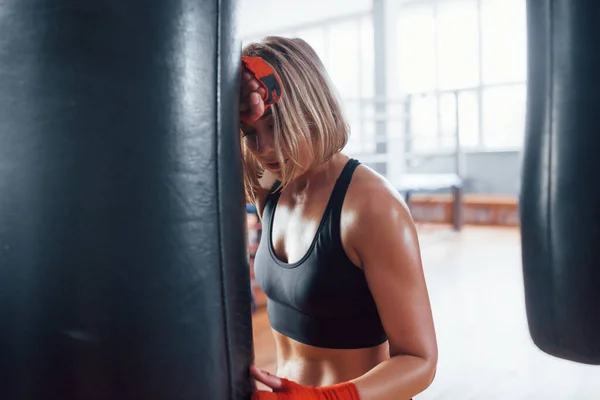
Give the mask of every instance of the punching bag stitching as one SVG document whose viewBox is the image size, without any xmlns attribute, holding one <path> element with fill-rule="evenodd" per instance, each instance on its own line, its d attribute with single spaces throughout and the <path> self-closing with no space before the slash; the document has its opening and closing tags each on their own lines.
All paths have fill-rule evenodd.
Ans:
<svg viewBox="0 0 600 400">
<path fill-rule="evenodd" d="M 219 137 L 223 128 L 222 113 L 221 83 L 222 79 L 222 53 L 223 39 L 222 35 L 223 23 L 223 9 L 222 0 L 217 0 L 217 9 L 216 40 L 217 44 L 216 55 L 216 100 L 216 138 L 214 146 L 214 151 L 216 162 L 215 176 L 216 194 L 216 199 L 218 210 L 216 214 L 217 218 L 217 227 L 219 243 L 223 243 L 224 239 L 223 235 L 222 216 L 222 194 L 219 186 L 221 165 L 220 167 L 219 148 L 220 144 Z M 219 246 L 219 266 L 221 289 L 221 297 L 223 305 L 222 310 L 222 314 L 224 329 L 224 338 L 226 343 L 225 350 L 225 358 L 228 382 L 229 394 L 234 393 L 233 386 L 234 379 L 232 369 L 231 351 L 232 345 L 229 333 L 229 327 L 227 314 L 229 306 L 227 301 L 225 280 L 227 275 L 224 270 L 225 266 L 225 259 L 223 251 L 223 246 Z"/>
</svg>

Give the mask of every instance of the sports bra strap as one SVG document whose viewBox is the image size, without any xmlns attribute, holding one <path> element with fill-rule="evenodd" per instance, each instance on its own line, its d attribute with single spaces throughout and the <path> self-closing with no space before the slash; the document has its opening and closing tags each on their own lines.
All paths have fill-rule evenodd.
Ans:
<svg viewBox="0 0 600 400">
<path fill-rule="evenodd" d="M 328 205 L 329 210 L 325 211 L 330 213 L 330 220 L 332 224 L 330 228 L 333 236 L 337 240 L 341 240 L 341 216 L 343 204 L 355 170 L 361 164 L 357 159 L 350 159 L 345 166 L 337 180 L 331 195 L 330 201 Z"/>
<path fill-rule="evenodd" d="M 345 166 L 338 178 L 335 185 L 331 195 L 331 200 L 330 205 L 334 211 L 341 210 L 347 191 L 352 179 L 353 174 L 355 170 L 361 163 L 354 159 L 350 159 Z"/>
</svg>

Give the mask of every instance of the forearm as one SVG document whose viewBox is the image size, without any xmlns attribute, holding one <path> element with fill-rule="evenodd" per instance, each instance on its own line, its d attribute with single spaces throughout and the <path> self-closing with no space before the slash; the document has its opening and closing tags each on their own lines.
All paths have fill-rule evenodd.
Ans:
<svg viewBox="0 0 600 400">
<path fill-rule="evenodd" d="M 413 356 L 404 355 L 391 357 L 360 377 L 352 380 L 358 389 L 361 400 L 407 400 L 420 393 L 426 389 L 431 383 L 435 375 L 436 364 L 435 361 Z"/>
</svg>

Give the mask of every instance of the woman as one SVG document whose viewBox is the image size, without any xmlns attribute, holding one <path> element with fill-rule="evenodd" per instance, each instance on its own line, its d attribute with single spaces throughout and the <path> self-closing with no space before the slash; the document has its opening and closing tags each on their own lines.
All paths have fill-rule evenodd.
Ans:
<svg viewBox="0 0 600 400">
<path fill-rule="evenodd" d="M 275 376 L 251 366 L 252 376 L 273 390 L 255 392 L 253 399 L 288 399 L 391 400 L 408 399 L 426 389 L 434 378 L 437 361 L 437 347 L 429 300 L 423 273 L 416 231 L 406 206 L 396 190 L 378 174 L 340 152 L 348 139 L 348 127 L 323 65 L 312 48 L 303 40 L 269 37 L 262 42 L 249 45 L 243 51 L 243 56 L 261 59 L 272 67 L 282 87 L 281 98 L 265 110 L 263 99 L 266 90 L 249 70 L 243 69 L 240 99 L 242 145 L 246 199 L 256 205 L 263 222 L 262 238 L 255 260 L 255 275 L 268 299 L 268 312 L 277 347 L 277 370 Z"/>
</svg>

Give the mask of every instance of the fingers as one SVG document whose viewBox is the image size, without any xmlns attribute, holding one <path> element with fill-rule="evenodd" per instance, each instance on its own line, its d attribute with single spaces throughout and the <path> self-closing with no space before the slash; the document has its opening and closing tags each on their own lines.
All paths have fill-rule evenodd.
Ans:
<svg viewBox="0 0 600 400">
<path fill-rule="evenodd" d="M 254 365 L 251 365 L 250 368 L 250 375 L 254 378 L 258 380 L 261 375 L 259 368 Z"/>
<path fill-rule="evenodd" d="M 242 105 L 240 106 L 240 110 L 242 115 L 242 119 L 246 122 L 252 122 L 258 120 L 264 113 L 265 106 L 263 101 L 261 97 L 255 92 L 250 94 L 248 102 L 246 106 Z"/>
<path fill-rule="evenodd" d="M 258 381 L 269 387 L 274 390 L 280 390 L 283 386 L 281 379 L 267 372 L 257 368 L 255 366 L 251 366 L 250 371 L 251 375 Z"/>
<path fill-rule="evenodd" d="M 264 97 L 266 92 L 264 88 L 260 87 L 257 91 L 253 92 L 252 92 L 246 97 L 245 98 L 241 98 L 240 103 L 240 110 L 242 111 L 246 111 L 250 108 L 251 104 L 251 99 L 256 96 L 251 96 L 254 94 L 258 94 L 264 107 L 264 101 L 262 100 Z M 258 103 L 252 103 L 255 105 Z"/>
<path fill-rule="evenodd" d="M 248 112 L 249 118 L 254 121 L 260 118 L 264 113 L 265 106 L 263 101 L 261 97 L 256 93 L 251 93 L 249 101 L 249 106 L 250 108 Z"/>
<path fill-rule="evenodd" d="M 262 87 L 257 79 L 250 79 L 243 87 L 240 96 L 241 99 L 246 99 L 252 92 L 256 92 Z"/>
<path fill-rule="evenodd" d="M 264 101 L 261 99 L 265 96 L 266 91 L 262 85 L 259 82 L 248 70 L 244 69 L 242 73 L 240 99 L 240 111 L 244 120 L 249 121 L 253 121 L 261 117 L 264 112 Z"/>
<path fill-rule="evenodd" d="M 241 78 L 242 87 L 251 80 L 255 78 L 254 77 L 250 71 L 249 71 L 245 68 L 243 68 Z"/>
<path fill-rule="evenodd" d="M 262 97 L 266 94 L 266 90 L 264 88 L 251 72 L 246 69 L 242 72 L 241 85 L 241 90 L 240 94 L 242 99 L 248 97 L 249 93 L 257 90 Z"/>
</svg>

